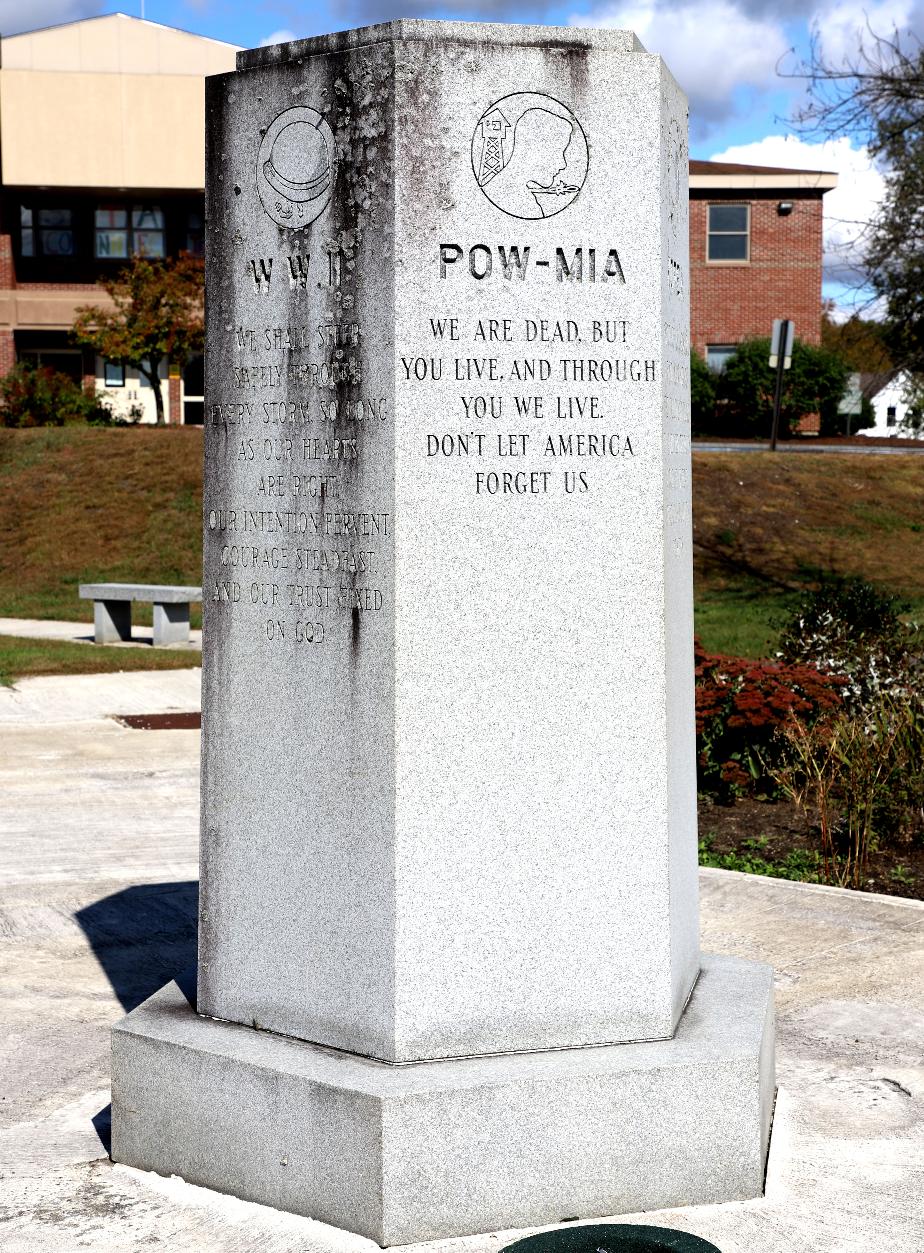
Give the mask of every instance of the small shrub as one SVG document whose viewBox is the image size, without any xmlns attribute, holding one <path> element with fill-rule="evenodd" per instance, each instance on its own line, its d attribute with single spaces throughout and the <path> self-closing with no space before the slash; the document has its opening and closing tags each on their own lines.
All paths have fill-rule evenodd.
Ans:
<svg viewBox="0 0 924 1253">
<path fill-rule="evenodd" d="M 771 859 L 767 857 L 767 841 L 765 837 L 756 837 L 745 839 L 738 850 L 721 853 L 712 848 L 714 837 L 708 834 L 699 840 L 699 865 L 803 882 L 818 882 L 822 880 L 820 855 L 813 850 L 790 849 L 783 858 Z"/>
<path fill-rule="evenodd" d="M 823 674 L 811 665 L 764 662 L 706 654 L 696 643 L 696 718 L 699 789 L 725 804 L 744 794 L 773 794 L 779 789 L 772 770 L 781 750 L 776 734 L 792 716 L 810 725 L 841 706 L 841 679 Z"/>
<path fill-rule="evenodd" d="M 908 610 L 907 604 L 867 582 L 854 578 L 831 578 L 803 596 L 790 618 L 781 625 L 778 658 L 790 664 L 809 664 L 826 673 L 843 679 L 843 697 L 850 710 L 876 709 L 882 696 L 910 697 L 920 688 L 924 673 L 924 638 L 916 625 L 903 622 L 900 615 Z"/>
<path fill-rule="evenodd" d="M 791 716 L 778 733 L 780 751 L 771 770 L 782 791 L 818 822 L 825 882 L 860 887 L 871 850 L 886 843 L 909 839 L 924 832 L 924 705 L 919 701 L 898 700 L 882 695 L 876 709 L 859 716 L 845 710 L 828 719 L 810 724 Z"/>
<path fill-rule="evenodd" d="M 848 432 L 848 420 L 850 434 L 853 435 L 862 430 L 875 426 L 876 418 L 874 406 L 867 396 L 861 396 L 861 413 L 848 415 L 839 411 L 839 401 L 830 401 L 821 408 L 819 434 L 823 436 L 845 436 Z"/>
<path fill-rule="evenodd" d="M 37 366 L 28 361 L 18 363 L 0 382 L 0 425 L 18 428 L 52 425 L 59 426 L 74 422 L 90 422 L 96 424 L 108 424 L 113 416 L 96 395 L 86 393 L 69 376 L 48 367 Z"/>
<path fill-rule="evenodd" d="M 719 381 L 719 411 L 726 432 L 766 438 L 771 428 L 776 370 L 769 366 L 770 339 L 754 339 L 743 342 L 726 364 Z M 785 372 L 781 408 L 780 434 L 794 433 L 802 417 L 815 413 L 822 414 L 836 409 L 847 387 L 850 370 L 840 357 L 830 351 L 796 340 L 793 349 L 791 369 Z"/>
<path fill-rule="evenodd" d="M 694 435 L 712 432 L 715 424 L 716 387 L 716 375 L 697 352 L 692 351 L 690 355 L 691 363 L 691 428 Z"/>
</svg>

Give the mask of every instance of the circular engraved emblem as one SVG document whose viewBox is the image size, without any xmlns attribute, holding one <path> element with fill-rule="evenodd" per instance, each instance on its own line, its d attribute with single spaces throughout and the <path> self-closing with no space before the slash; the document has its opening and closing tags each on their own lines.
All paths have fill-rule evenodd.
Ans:
<svg viewBox="0 0 924 1253">
<path fill-rule="evenodd" d="M 317 218 L 328 204 L 332 192 L 334 140 L 328 124 L 318 112 L 310 107 L 301 106 L 287 109 L 276 117 L 264 135 L 257 159 L 256 178 L 259 195 L 265 210 L 278 225 L 298 229 L 307 226 Z"/>
<path fill-rule="evenodd" d="M 479 185 L 486 196 L 495 206 L 511 216 L 523 219 L 547 218 L 560 213 L 576 199 L 586 179 L 588 164 L 587 140 L 581 125 L 568 107 L 552 97 L 540 93 L 524 92 L 509 95 L 493 103 L 480 118 L 472 138 L 471 153 L 472 167 Z"/>
</svg>

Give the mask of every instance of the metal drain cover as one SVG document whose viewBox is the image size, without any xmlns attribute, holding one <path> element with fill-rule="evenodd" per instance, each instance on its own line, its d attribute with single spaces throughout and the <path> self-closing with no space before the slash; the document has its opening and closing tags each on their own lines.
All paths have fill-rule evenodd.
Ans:
<svg viewBox="0 0 924 1253">
<path fill-rule="evenodd" d="M 640 1225 L 601 1224 L 559 1229 L 532 1236 L 505 1246 L 503 1253 L 595 1253 L 720 1253 L 716 1246 L 697 1236 L 667 1228 Z"/>
</svg>

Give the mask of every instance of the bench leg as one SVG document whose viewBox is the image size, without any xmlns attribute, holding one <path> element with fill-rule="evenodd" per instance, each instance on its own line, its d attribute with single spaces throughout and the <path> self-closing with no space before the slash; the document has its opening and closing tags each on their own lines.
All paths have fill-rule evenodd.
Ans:
<svg viewBox="0 0 924 1253">
<path fill-rule="evenodd" d="M 187 643 L 189 639 L 190 615 L 190 604 L 186 603 L 153 603 L 153 646 L 163 646 L 178 643 Z"/>
<path fill-rule="evenodd" d="M 116 601 L 94 600 L 94 611 L 95 643 L 100 644 L 131 640 L 131 601 Z"/>
</svg>

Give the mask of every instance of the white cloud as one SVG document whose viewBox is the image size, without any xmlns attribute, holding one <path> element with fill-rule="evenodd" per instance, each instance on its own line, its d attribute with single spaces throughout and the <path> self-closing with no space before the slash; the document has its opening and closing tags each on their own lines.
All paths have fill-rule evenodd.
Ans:
<svg viewBox="0 0 924 1253">
<path fill-rule="evenodd" d="M 866 147 L 854 147 L 849 138 L 845 137 L 812 144 L 791 136 L 772 135 L 758 141 L 730 147 L 712 155 L 711 160 L 836 172 L 839 177 L 838 186 L 824 195 L 824 274 L 826 283 L 854 287 L 862 281 L 863 229 L 874 214 L 883 196 L 884 178 L 873 164 Z"/>
<path fill-rule="evenodd" d="M 260 40 L 260 46 L 263 47 L 296 41 L 299 37 L 295 33 L 288 29 L 283 28 L 274 32 Z"/>
<path fill-rule="evenodd" d="M 815 11 L 810 21 L 817 27 L 823 56 L 830 63 L 836 65 L 856 60 L 861 41 L 869 43 L 874 34 L 890 39 L 894 31 L 913 29 L 917 25 L 915 7 L 912 0 L 881 0 L 871 3 L 866 0 L 830 0 Z"/>
<path fill-rule="evenodd" d="M 732 94 L 737 87 L 746 86 L 760 90 L 779 89 L 784 85 L 775 77 L 776 64 L 789 47 L 780 23 L 767 18 L 750 16 L 733 0 L 682 0 L 678 5 L 662 8 L 657 0 L 612 0 L 571 19 L 571 24 L 632 29 L 649 51 L 660 53 L 690 99 L 692 122 L 701 126 L 728 116 L 733 110 Z"/>
</svg>

